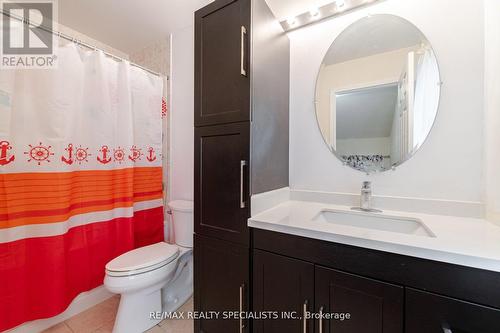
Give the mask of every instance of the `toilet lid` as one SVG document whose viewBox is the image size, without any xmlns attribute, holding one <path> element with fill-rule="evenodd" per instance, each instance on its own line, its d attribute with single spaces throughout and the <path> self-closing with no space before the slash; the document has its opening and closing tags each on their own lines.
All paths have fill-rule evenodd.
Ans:
<svg viewBox="0 0 500 333">
<path fill-rule="evenodd" d="M 149 268 L 162 266 L 176 259 L 179 254 L 179 249 L 176 245 L 171 245 L 165 242 L 161 242 L 152 245 L 146 246 L 127 252 L 112 260 L 106 265 L 106 270 L 109 272 L 121 272 L 142 271 Z"/>
</svg>

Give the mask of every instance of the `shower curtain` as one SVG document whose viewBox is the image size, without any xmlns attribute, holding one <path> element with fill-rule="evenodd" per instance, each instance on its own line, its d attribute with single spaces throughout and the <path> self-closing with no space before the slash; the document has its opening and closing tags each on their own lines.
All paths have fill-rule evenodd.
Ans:
<svg viewBox="0 0 500 333">
<path fill-rule="evenodd" d="M 2 70 L 0 74 L 0 332 L 27 321 L 54 316 L 62 312 L 79 293 L 92 289 L 102 284 L 105 264 L 113 258 L 136 247 L 163 241 L 162 164 L 162 79 L 124 62 L 114 61 L 99 51 L 85 51 L 73 44 L 68 44 L 59 49 L 57 70 Z"/>
</svg>

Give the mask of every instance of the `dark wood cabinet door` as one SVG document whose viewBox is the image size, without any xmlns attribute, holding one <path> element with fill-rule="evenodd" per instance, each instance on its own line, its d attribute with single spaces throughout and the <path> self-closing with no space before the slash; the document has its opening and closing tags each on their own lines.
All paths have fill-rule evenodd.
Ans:
<svg viewBox="0 0 500 333">
<path fill-rule="evenodd" d="M 266 252 L 254 250 L 253 273 L 253 308 L 255 312 L 279 311 L 279 319 L 253 320 L 253 329 L 254 333 L 298 333 L 313 333 L 313 320 L 308 320 L 304 321 L 304 318 L 286 319 L 282 316 L 281 312 L 293 312 L 298 316 L 303 316 L 304 311 L 313 311 L 314 301 L 314 265 L 310 263 Z M 304 323 L 306 329 L 304 332 Z"/>
<path fill-rule="evenodd" d="M 315 309 L 318 314 L 321 310 L 324 315 L 328 314 L 332 316 L 335 313 L 351 315 L 349 319 L 342 318 L 330 319 L 316 320 L 316 332 L 327 333 L 403 333 L 403 323 L 404 291 L 403 287 L 398 286 L 334 270 L 316 266 L 315 275 Z"/>
<path fill-rule="evenodd" d="M 407 333 L 496 333 L 500 332 L 500 310 L 450 298 L 408 288 L 406 290 L 406 311 L 405 316 Z"/>
<path fill-rule="evenodd" d="M 217 0 L 207 6 L 195 12 L 195 113 L 194 120 L 195 126 L 201 126 L 250 120 L 250 80 L 249 59 L 250 51 L 249 47 L 250 33 L 250 0 Z"/>
<path fill-rule="evenodd" d="M 249 191 L 248 187 L 249 161 L 249 122 L 195 128 L 195 145 L 194 206 L 195 233 L 243 244 L 249 244 L 249 230 L 247 226 L 247 220 L 249 216 Z"/>
<path fill-rule="evenodd" d="M 194 250 L 194 303 L 195 311 L 205 312 L 212 311 L 219 312 L 219 318 L 210 318 L 195 320 L 195 332 L 202 333 L 240 332 L 240 325 L 244 325 L 242 332 L 249 333 L 249 327 L 248 322 L 237 319 L 228 320 L 223 318 L 223 311 L 237 312 L 249 310 L 249 248 L 211 238 L 195 235 Z"/>
</svg>

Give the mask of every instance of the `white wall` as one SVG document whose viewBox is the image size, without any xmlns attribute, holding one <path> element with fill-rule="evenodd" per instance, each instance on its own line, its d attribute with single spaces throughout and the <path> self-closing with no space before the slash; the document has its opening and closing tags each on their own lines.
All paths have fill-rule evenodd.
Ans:
<svg viewBox="0 0 500 333">
<path fill-rule="evenodd" d="M 193 148 L 194 124 L 194 98 L 193 94 L 194 88 L 194 61 L 193 26 L 188 26 L 177 31 L 172 34 L 172 56 L 171 95 L 171 159 L 172 161 L 170 183 L 171 199 L 175 200 L 180 199 L 189 200 L 193 200 L 193 177 L 194 173 L 193 160 L 194 153 Z"/>
<path fill-rule="evenodd" d="M 57 30 L 63 34 L 73 37 L 77 40 L 79 40 L 85 43 L 96 47 L 108 53 L 115 55 L 124 59 L 129 59 L 129 54 L 128 54 L 117 49 L 108 44 L 105 43 L 95 38 L 92 38 L 87 35 L 80 32 L 62 24 L 58 22 L 56 31 Z"/>
<path fill-rule="evenodd" d="M 170 74 L 170 38 L 169 37 L 165 38 L 162 38 L 156 41 L 141 49 L 136 50 L 130 53 L 130 61 L 134 62 L 151 70 L 166 76 Z"/>
<path fill-rule="evenodd" d="M 484 28 L 483 0 L 471 2 L 464 0 L 386 0 L 378 4 L 289 33 L 291 44 L 291 144 L 290 153 L 291 163 L 290 182 L 292 188 L 347 193 L 359 193 L 362 180 L 373 180 L 375 194 L 382 195 L 425 198 L 478 202 L 482 200 L 482 164 L 484 88 Z M 346 167 L 332 155 L 324 143 L 316 123 L 314 106 L 315 82 L 322 59 L 333 41 L 348 25 L 370 13 L 383 13 L 399 15 L 416 25 L 426 36 L 434 48 L 440 65 L 443 84 L 440 106 L 434 129 L 416 156 L 393 171 L 369 176 Z"/>
<path fill-rule="evenodd" d="M 500 76 L 500 2 L 497 0 L 485 0 L 485 43 L 486 47 L 485 62 L 485 98 L 486 102 L 485 109 L 485 172 L 486 180 L 485 185 L 486 207 L 487 218 L 500 224 L 500 149 Z"/>
<path fill-rule="evenodd" d="M 170 179 L 170 200 L 176 200 L 180 199 L 193 200 L 194 166 L 193 162 L 194 152 L 194 81 L 194 11 L 213 1 L 209 0 L 183 0 L 184 10 L 178 14 L 186 17 L 179 19 L 179 26 L 172 30 L 171 37 L 171 107 L 170 114 L 171 118 L 170 151 L 171 166 Z"/>
</svg>

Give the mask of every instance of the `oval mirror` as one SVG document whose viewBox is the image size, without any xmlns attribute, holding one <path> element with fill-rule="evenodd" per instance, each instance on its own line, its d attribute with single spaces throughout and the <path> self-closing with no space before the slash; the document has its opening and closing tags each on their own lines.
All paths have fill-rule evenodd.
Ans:
<svg viewBox="0 0 500 333">
<path fill-rule="evenodd" d="M 438 63 L 431 45 L 419 29 L 405 19 L 391 15 L 373 15 L 359 20 L 345 29 L 331 45 L 320 67 L 316 88 L 316 114 L 319 127 L 325 142 L 333 153 L 346 165 L 366 173 L 380 172 L 394 168 L 409 159 L 420 148 L 431 131 L 438 109 L 441 85 Z"/>
</svg>

